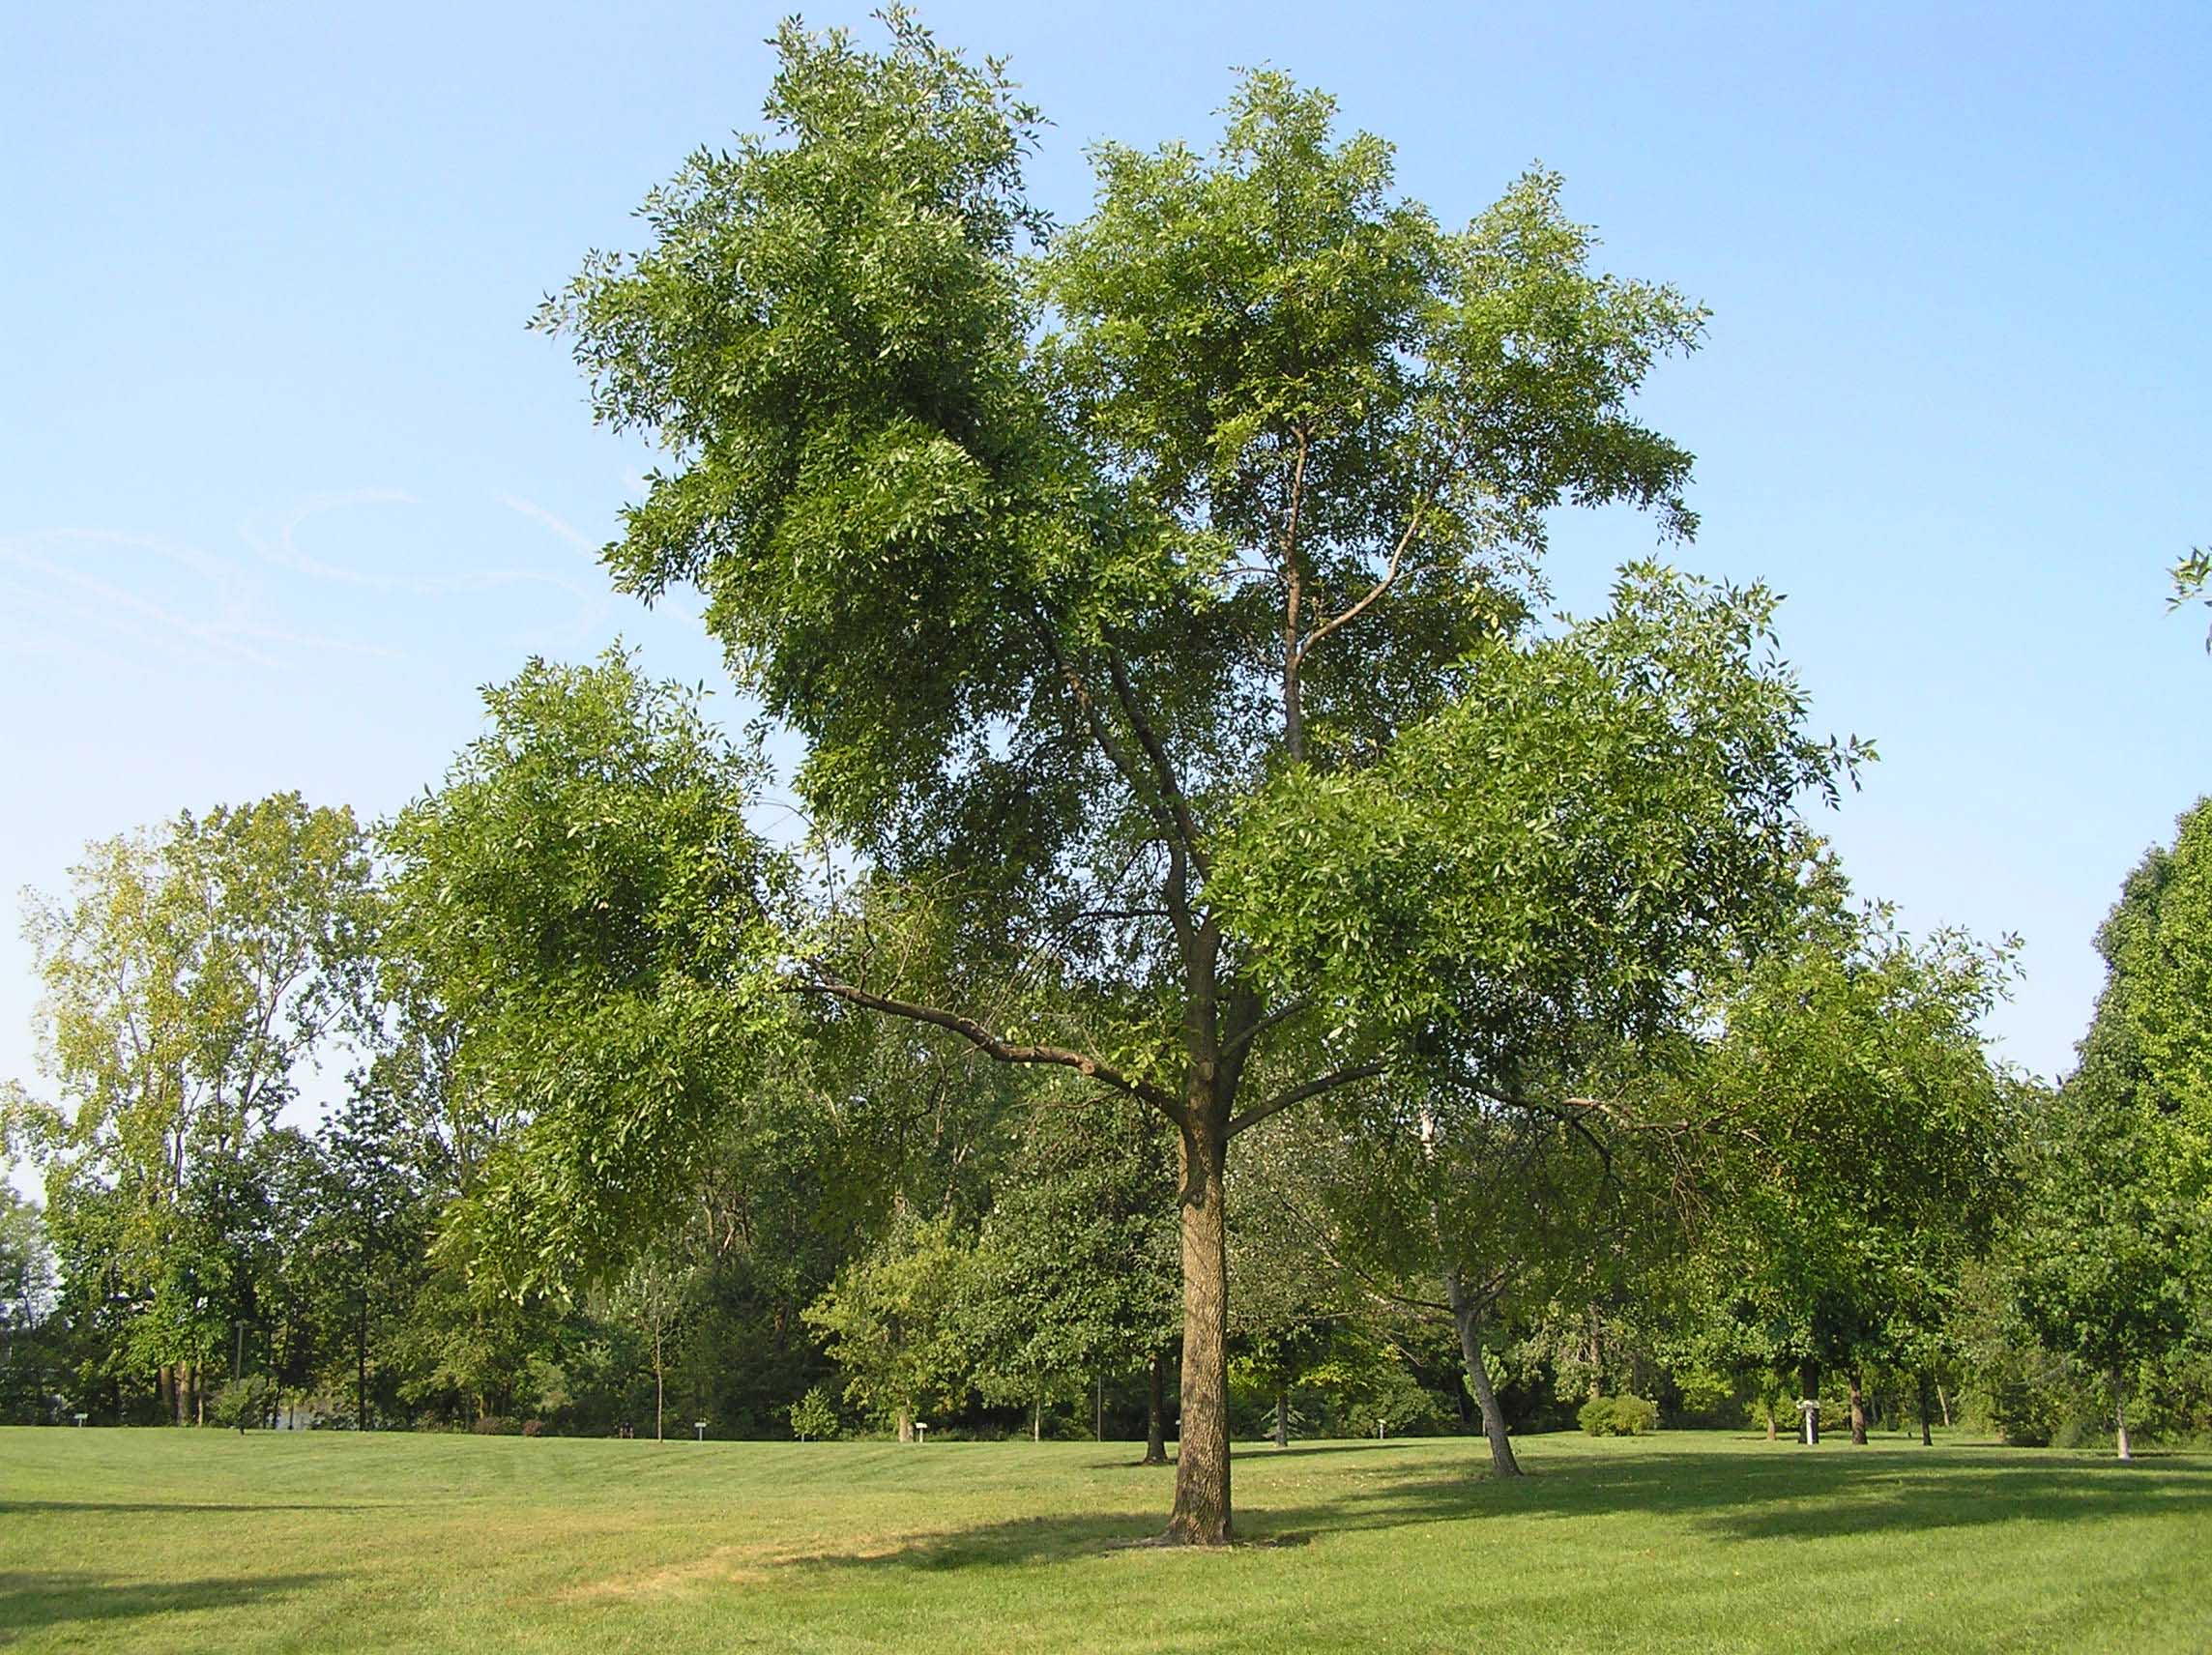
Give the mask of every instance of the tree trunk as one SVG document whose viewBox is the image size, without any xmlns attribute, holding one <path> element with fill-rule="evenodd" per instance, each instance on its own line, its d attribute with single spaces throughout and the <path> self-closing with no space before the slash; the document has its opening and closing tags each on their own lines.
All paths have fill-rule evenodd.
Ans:
<svg viewBox="0 0 2212 1655">
<path fill-rule="evenodd" d="M 1801 1398 L 1814 1404 L 1813 1408 L 1803 1410 L 1802 1437 L 1808 1445 L 1819 1445 L 1819 1432 L 1818 1406 L 1820 1382 L 1820 1371 L 1818 1359 L 1809 1358 L 1801 1365 L 1800 1374 Z"/>
<path fill-rule="evenodd" d="M 1868 1418 L 1862 1373 L 1854 1368 L 1849 1375 L 1848 1385 L 1850 1438 L 1854 1445 L 1866 1445 L 1868 1441 Z"/>
<path fill-rule="evenodd" d="M 1481 1344 L 1482 1329 L 1479 1309 L 1466 1292 L 1459 1269 L 1455 1264 L 1444 1271 L 1447 1297 L 1458 1332 L 1468 1379 L 1478 1405 L 1491 1454 L 1493 1475 L 1517 1478 L 1523 1474 L 1510 1443 L 1507 1428 L 1491 1384 Z"/>
<path fill-rule="evenodd" d="M 1289 1409 L 1287 1389 L 1276 1392 L 1274 1408 L 1273 1445 L 1279 1449 L 1287 1448 L 1289 1441 Z"/>
<path fill-rule="evenodd" d="M 901 1444 L 912 1444 L 915 1440 L 914 1414 L 911 1406 L 901 1406 L 896 1414 L 897 1439 Z"/>
<path fill-rule="evenodd" d="M 1917 1400 L 1922 1446 L 1932 1446 L 1931 1416 L 1931 1381 L 1926 1370 L 1921 1370 L 1917 1376 Z"/>
<path fill-rule="evenodd" d="M 366 1321 L 364 1300 L 357 1323 L 357 1431 L 367 1431 L 369 1419 L 365 1397 L 366 1360 Z"/>
<path fill-rule="evenodd" d="M 1149 1466 L 1165 1466 L 1168 1462 L 1165 1446 L 1165 1390 L 1166 1359 L 1163 1352 L 1154 1352 L 1150 1358 L 1148 1390 L 1147 1446 L 1143 1464 Z"/>
<path fill-rule="evenodd" d="M 655 1374 L 655 1441 L 664 1441 L 664 1375 L 662 1370 L 656 1367 Z"/>
<path fill-rule="evenodd" d="M 1770 1403 L 1764 1409 L 1765 1438 L 1769 1443 L 1777 1440 L 1778 1433 L 1777 1411 Z"/>
<path fill-rule="evenodd" d="M 1605 1395 L 1602 1342 L 1602 1322 L 1596 1307 L 1592 1304 L 1587 1312 L 1586 1356 L 1591 1370 L 1587 1395 L 1594 1401 Z"/>
<path fill-rule="evenodd" d="M 1227 1270 L 1225 1197 L 1226 1112 L 1215 1105 L 1209 1078 L 1204 1086 L 1192 1086 L 1179 1134 L 1181 1263 L 1184 1302 L 1179 1430 L 1175 1500 L 1165 1538 L 1173 1544 L 1227 1545 L 1232 1537 L 1231 1477 L 1227 1369 Z"/>
<path fill-rule="evenodd" d="M 2126 1393 L 2125 1381 L 2119 1368 L 2115 1365 L 2110 1374 L 2113 1387 L 2115 1412 L 2117 1459 L 2123 1462 L 2132 1461 L 2131 1445 L 2125 1410 Z"/>
<path fill-rule="evenodd" d="M 1951 1427 L 1953 1422 L 1945 1390 L 1939 1379 L 1936 1384 L 1936 1393 L 1942 1424 L 1947 1428 Z"/>
<path fill-rule="evenodd" d="M 1094 1440 L 1104 1441 L 1104 1420 L 1103 1373 L 1094 1376 Z"/>
<path fill-rule="evenodd" d="M 1043 1398 L 1041 1390 L 1033 1402 L 1033 1443 L 1041 1442 L 1041 1413 Z"/>
</svg>

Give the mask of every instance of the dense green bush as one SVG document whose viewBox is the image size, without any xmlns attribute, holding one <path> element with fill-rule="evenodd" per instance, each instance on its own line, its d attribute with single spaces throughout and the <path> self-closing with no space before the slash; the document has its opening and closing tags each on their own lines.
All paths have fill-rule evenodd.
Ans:
<svg viewBox="0 0 2212 1655">
<path fill-rule="evenodd" d="M 243 1431 L 261 1428 L 275 1406 L 276 1382 L 267 1375 L 257 1374 L 226 1382 L 210 1403 L 207 1415 L 210 1422 L 223 1428 Z"/>
<path fill-rule="evenodd" d="M 837 1436 L 840 1422 L 827 1387 L 815 1385 L 788 1409 L 787 1416 L 795 1437 L 801 1440 L 809 1439 L 828 1440 Z"/>
<path fill-rule="evenodd" d="M 1656 1429 L 1659 1409 L 1653 1401 L 1635 1395 L 1598 1396 L 1584 1404 L 1577 1414 L 1582 1430 L 1591 1437 L 1639 1436 Z"/>
</svg>

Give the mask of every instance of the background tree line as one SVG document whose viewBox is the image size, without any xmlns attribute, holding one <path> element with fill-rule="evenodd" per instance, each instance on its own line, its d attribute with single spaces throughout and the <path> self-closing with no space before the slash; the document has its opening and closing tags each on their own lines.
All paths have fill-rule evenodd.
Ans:
<svg viewBox="0 0 2212 1655">
<path fill-rule="evenodd" d="M 1155 1118 L 1068 1075 L 1007 1068 L 954 1036 L 817 1005 L 719 1074 L 668 1220 L 560 1292 L 514 1294 L 485 1195 L 527 1113 L 476 1069 L 411 936 L 403 835 L 280 796 L 89 848 L 69 897 L 31 904 L 47 990 L 50 1104 L 10 1088 L 10 1146 L 44 1169 L 44 1205 L 10 1194 L 0 1211 L 0 1393 L 12 1421 L 275 1423 L 598 1432 L 706 1420 L 716 1435 L 938 1430 L 1124 1437 L 1162 1457 L 1178 1427 L 1175 1188 Z M 1610 1078 L 1609 1102 L 1510 1110 L 1424 1089 L 1372 1088 L 1342 1117 L 1286 1119 L 1263 1136 L 1234 1187 L 1232 1418 L 1244 1437 L 1482 1429 L 1570 1427 L 1591 1398 L 1643 1396 L 1669 1421 L 1796 1427 L 1798 1399 L 1824 1394 L 1833 1426 L 1970 1421 L 2023 1443 L 2201 1433 L 2212 1421 L 2212 1353 L 2204 1347 L 2212 984 L 2212 805 L 2200 804 L 2131 878 L 2099 940 L 2111 973 L 2076 1073 L 2052 1091 L 1990 1065 L 1976 1025 L 2007 972 L 2007 954 L 1949 934 L 1917 943 L 1852 899 L 1831 862 L 1811 861 L 1795 941 L 1701 984 L 1702 1033 Z M 658 717 L 707 740 L 684 699 L 613 661 L 525 675 L 622 702 L 609 730 L 645 740 Z M 285 1110 L 319 1064 L 343 1074 L 326 1107 Z"/>
</svg>

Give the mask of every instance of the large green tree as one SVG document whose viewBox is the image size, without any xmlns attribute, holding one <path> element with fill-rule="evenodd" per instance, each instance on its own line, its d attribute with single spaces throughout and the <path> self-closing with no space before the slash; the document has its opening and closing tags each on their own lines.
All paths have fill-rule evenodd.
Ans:
<svg viewBox="0 0 2212 1655">
<path fill-rule="evenodd" d="M 2008 981 L 2011 953 L 1950 931 L 1918 941 L 1901 932 L 1885 910 L 1850 908 L 1840 886 L 1822 882 L 1796 943 L 1759 959 L 1722 987 L 1713 1009 L 1719 1031 L 1679 1079 L 1679 1107 L 1710 1147 L 1698 1168 L 1702 1278 L 1723 1339 L 1743 1359 L 1796 1367 L 1804 1399 L 1818 1400 L 1824 1371 L 1843 1369 L 1849 1394 L 1853 1440 L 1865 1441 L 1864 1368 L 1876 1362 L 1924 1370 L 1964 1265 L 1986 1247 L 2012 1196 L 2023 1090 L 1988 1058 L 1980 1023 Z"/>
<path fill-rule="evenodd" d="M 1257 902 L 1230 916 L 1213 888 L 1223 859 L 1254 831 L 1284 835 L 1336 883 L 1340 938 L 1359 937 L 1361 844 L 1328 815 L 1342 789 L 1380 791 L 1470 730 L 1536 599 L 1547 515 L 1562 504 L 1629 503 L 1683 535 L 1689 453 L 1635 420 L 1627 404 L 1657 358 L 1694 345 L 1704 315 L 1672 289 L 1597 273 L 1592 235 L 1562 213 L 1557 177 L 1533 172 L 1462 228 L 1394 195 L 1388 144 L 1335 132 L 1331 100 L 1268 72 L 1244 78 L 1212 148 L 1099 146 L 1092 215 L 1051 235 L 1020 174 L 1039 123 L 997 64 L 966 61 L 894 9 L 886 51 L 786 26 L 764 132 L 696 156 L 646 200 L 643 252 L 595 255 L 541 318 L 572 340 L 601 421 L 654 437 L 668 453 L 606 557 L 619 586 L 647 599 L 694 584 L 738 682 L 804 745 L 795 786 L 819 834 L 939 923 L 925 973 L 833 918 L 787 962 L 807 992 L 944 1029 L 1006 1063 L 1061 1065 L 1161 1113 L 1178 1140 L 1183 1299 L 1180 1451 L 1170 1539 L 1215 1544 L 1230 1538 L 1224 1171 L 1231 1140 L 1275 1112 L 1374 1077 L 1403 1010 L 1373 981 L 1350 1004 L 1295 989 Z M 1782 695 L 1742 754 L 1742 813 L 1757 817 L 1825 766 L 1794 738 L 1795 700 Z M 1479 793 L 1480 744 L 1456 753 Z"/>
<path fill-rule="evenodd" d="M 217 1353 L 234 1349 L 232 1321 L 257 1316 L 249 1259 L 264 1195 L 249 1161 L 283 1107 L 298 1094 L 302 1068 L 340 1028 L 355 999 L 371 914 L 366 847 L 349 810 L 311 807 L 292 793 L 89 845 L 66 899 L 33 897 L 25 921 L 43 984 L 47 1067 L 59 1096 L 38 1134 L 46 1172 L 50 1225 L 73 1276 L 97 1280 L 107 1302 L 130 1306 L 115 1323 L 109 1365 L 156 1373 L 169 1416 L 182 1423 L 204 1401 L 202 1370 Z"/>
<path fill-rule="evenodd" d="M 2109 972 L 2078 1066 L 2040 1125 L 2028 1199 L 2016 1241 L 2020 1309 L 2050 1349 L 2078 1361 L 2108 1390 L 2113 1408 L 2120 1458 L 2131 1454 L 2126 1405 L 2141 1372 L 2173 1350 L 2212 1307 L 2212 800 L 2201 800 L 2181 817 L 2173 846 L 2154 848 L 2133 873 L 2096 939 Z"/>
</svg>

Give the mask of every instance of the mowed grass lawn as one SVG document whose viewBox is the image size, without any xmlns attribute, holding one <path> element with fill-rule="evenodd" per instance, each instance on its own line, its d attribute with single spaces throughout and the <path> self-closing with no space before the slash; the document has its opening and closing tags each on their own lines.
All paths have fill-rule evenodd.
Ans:
<svg viewBox="0 0 2212 1655">
<path fill-rule="evenodd" d="M 1481 1479 L 1479 1439 L 1241 1449 L 1235 1473 L 1243 1546 L 1214 1554 L 1121 1546 L 1161 1526 L 1172 1480 L 1122 1444 L 760 1444 L 109 1430 L 0 1431 L 0 1640 L 12 1648 L 189 1651 L 381 1649 L 486 1651 L 996 1650 L 1884 1651 L 2212 1649 L 2212 1456 L 2167 1455 L 2125 1467 L 2091 1454 L 1900 1441 L 1806 1449 L 1723 1434 L 1664 1434 L 1644 1439 L 1522 1438 L 1528 1479 Z"/>
</svg>

